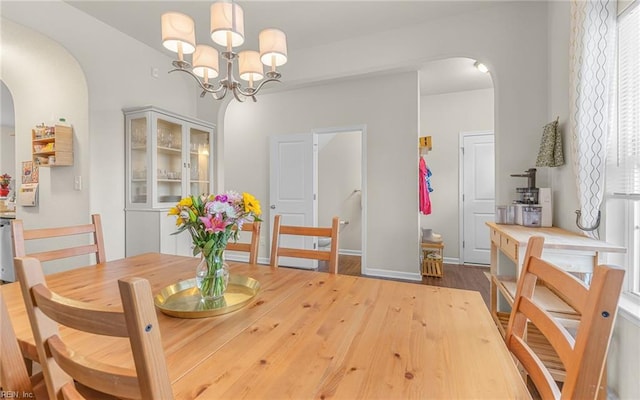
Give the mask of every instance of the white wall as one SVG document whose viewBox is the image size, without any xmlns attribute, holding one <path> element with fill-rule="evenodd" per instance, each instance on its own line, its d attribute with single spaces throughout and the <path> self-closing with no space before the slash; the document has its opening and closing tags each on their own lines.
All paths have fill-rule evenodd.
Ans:
<svg viewBox="0 0 640 400">
<path fill-rule="evenodd" d="M 453 56 L 466 56 L 482 60 L 491 69 L 495 87 L 496 183 L 496 202 L 505 202 L 511 200 L 517 184 L 508 175 L 514 171 L 524 171 L 535 163 L 542 127 L 547 121 L 547 35 L 546 31 L 547 7 L 545 3 L 532 2 L 501 4 L 493 8 L 374 35 L 358 37 L 330 45 L 298 50 L 295 58 L 296 68 L 286 77 L 284 86 L 305 82 L 321 81 L 330 78 L 370 73 L 363 78 L 361 86 L 368 93 L 373 92 L 364 104 L 375 101 L 376 107 L 392 98 L 398 102 L 404 95 L 395 88 L 387 89 L 376 87 L 387 83 L 387 76 L 377 76 L 376 72 L 393 68 L 412 60 L 417 63 Z M 250 182 L 252 178 L 239 173 L 229 158 L 238 158 L 249 145 L 258 147 L 266 145 L 265 139 L 256 142 L 255 135 L 244 143 L 237 135 L 237 129 L 248 132 L 250 126 L 253 132 L 272 131 L 268 134 L 308 131 L 315 128 L 339 125 L 336 120 L 349 109 L 344 107 L 345 102 L 350 102 L 354 94 L 346 93 L 336 84 L 267 96 L 279 99 L 283 103 L 274 109 L 273 117 L 268 122 L 256 117 L 254 108 L 261 108 L 262 98 L 257 106 L 230 104 L 225 123 L 225 141 L 234 140 L 233 144 L 225 147 L 226 182 Z M 403 272 L 417 272 L 418 239 L 416 197 L 415 193 L 411 199 L 401 198 L 398 207 L 403 210 L 410 209 L 416 222 L 410 222 L 400 233 L 401 237 L 393 240 L 404 244 L 399 247 L 380 239 L 389 229 L 375 223 L 367 227 L 370 267 Z M 412 144 L 406 148 L 403 161 L 411 163 L 412 175 L 417 174 L 417 149 L 415 138 L 422 130 L 415 128 L 412 134 Z M 383 169 L 384 160 L 367 153 L 369 182 Z M 316 101 L 309 105 L 307 97 L 328 87 L 335 87 L 335 94 L 327 103 Z M 340 62 L 329 65 L 318 61 L 319 52 L 341 55 Z M 371 43 L 376 43 L 376 48 L 394 48 L 393 57 L 379 57 L 379 52 L 372 50 Z M 264 154 L 254 158 L 262 172 L 268 165 Z M 376 196 L 386 196 L 390 191 L 369 192 L 369 202 L 376 201 Z M 255 184 L 263 188 L 259 193 L 267 194 L 266 172 L 261 174 L 265 182 Z M 393 250 L 376 258 L 373 253 L 381 251 L 378 246 Z M 247 110 L 245 115 L 234 114 L 236 106 Z M 417 193 L 416 177 L 410 184 Z M 287 99 L 296 95 L 299 103 L 294 102 Z M 388 118 L 398 118 L 385 110 Z M 395 119 L 396 124 L 402 124 L 404 119 Z M 339 109 L 334 109 L 333 104 L 344 105 Z M 395 151 L 393 147 L 388 147 L 387 154 Z M 285 114 L 290 123 L 282 121 Z M 255 120 L 260 120 L 264 125 L 258 125 Z M 326 110 L 334 111 L 328 116 Z M 366 120 L 357 122 L 369 124 Z"/>
<path fill-rule="evenodd" d="M 82 132 L 85 149 L 77 153 L 76 169 L 82 165 L 75 173 L 83 176 L 83 191 L 73 193 L 73 178 L 71 173 L 63 178 L 57 178 L 56 195 L 82 195 L 83 207 L 76 207 L 73 213 L 87 219 L 90 213 L 102 214 L 107 259 L 123 258 L 125 245 L 124 214 L 124 118 L 121 108 L 148 105 L 154 105 L 181 114 L 215 122 L 219 104 L 209 99 L 201 100 L 190 77 L 167 73 L 171 66 L 171 58 L 129 37 L 63 2 L 2 2 L 2 18 L 14 20 L 53 39 L 53 45 L 60 47 L 55 42 L 62 43 L 71 57 L 75 58 L 80 76 L 65 82 L 60 79 L 54 59 L 45 58 L 39 49 L 33 48 L 25 38 L 2 37 L 3 53 L 9 45 L 23 46 L 22 51 L 31 55 L 32 64 L 44 69 L 49 82 L 41 88 L 34 87 L 18 95 L 32 99 L 36 97 L 49 99 L 43 110 L 31 108 L 21 110 L 29 121 L 24 129 L 30 130 L 31 125 L 50 117 L 65 116 L 78 130 L 83 123 Z M 75 98 L 79 105 L 60 110 L 56 107 L 58 94 L 63 89 L 50 90 L 50 85 L 63 83 L 66 90 L 80 80 L 88 87 L 88 94 Z M 17 60 L 3 55 L 3 69 L 13 63 L 17 69 L 22 67 Z M 30 146 L 18 143 L 18 153 L 24 155 Z M 159 78 L 152 78 L 151 67 L 159 68 Z M 75 110 L 82 109 L 86 115 L 82 118 L 75 118 Z M 41 208 L 38 218 L 51 218 Z M 202 115 L 198 115 L 198 102 L 204 103 Z M 22 80 L 34 82 L 31 76 Z M 57 197 L 60 205 L 63 198 Z"/>
<path fill-rule="evenodd" d="M 15 180 L 17 177 L 20 183 L 19 172 L 16 168 L 15 155 L 15 131 L 14 126 L 10 126 L 0 125 L 0 174 L 8 173 Z"/>
<path fill-rule="evenodd" d="M 361 132 L 343 132 L 336 134 L 319 134 L 318 171 L 318 226 L 331 226 L 332 218 L 336 216 L 349 223 L 340 226 L 339 235 L 339 249 L 346 254 L 358 254 L 361 250 L 361 193 L 355 190 L 361 190 Z"/>
<path fill-rule="evenodd" d="M 367 237 L 367 248 L 363 257 L 371 274 L 419 279 L 417 198 L 417 154 L 416 135 L 419 115 L 417 86 L 418 82 L 417 72 L 407 72 L 386 76 L 372 85 L 369 79 L 353 80 L 262 96 L 257 104 L 231 102 L 225 115 L 225 180 L 227 188 L 252 192 L 265 205 L 268 200 L 269 164 L 268 139 L 269 135 L 310 132 L 315 129 L 361 125 L 366 125 L 366 145 L 363 149 L 367 160 L 367 216 L 364 224 Z M 269 222 L 265 215 L 264 235 L 269 235 Z M 266 249 L 261 248 L 261 256 L 266 256 Z"/>
<path fill-rule="evenodd" d="M 0 80 L 0 174 L 8 173 L 15 179 L 17 175 L 15 167 L 15 114 L 12 96 L 5 84 Z"/>
<path fill-rule="evenodd" d="M 548 36 L 549 70 L 548 90 L 549 98 L 547 109 L 547 118 L 549 122 L 559 116 L 559 127 L 563 140 L 565 165 L 558 167 L 544 167 L 538 169 L 538 175 L 542 177 L 547 176 L 553 193 L 553 225 L 575 232 L 580 232 L 575 223 L 575 210 L 579 208 L 573 163 L 575 159 L 571 150 L 572 139 L 568 131 L 569 123 L 569 55 L 570 15 L 570 2 L 549 2 L 548 22 L 549 30 Z"/>
<path fill-rule="evenodd" d="M 461 15 L 426 22 L 422 24 L 372 35 L 355 37 L 335 44 L 298 50 L 291 60 L 296 63 L 296 68 L 286 76 L 286 82 L 313 81 L 388 70 L 411 62 L 417 67 L 426 61 L 457 56 L 479 59 L 490 68 L 495 90 L 496 179 L 496 202 L 506 202 L 511 199 L 518 183 L 508 176 L 513 171 L 524 171 L 535 163 L 543 126 L 547 121 L 547 2 L 499 2 L 493 7 Z M 327 59 L 333 61 L 338 54 L 340 62 L 331 64 L 317 61 L 324 59 L 318 54 L 328 54 Z M 380 57 L 380 49 L 394 49 L 387 57 Z M 380 97 L 391 95 L 380 91 Z"/>
<path fill-rule="evenodd" d="M 62 46 L 46 37 L 2 18 L 2 79 L 12 93 L 15 111 L 16 170 L 21 172 L 21 162 L 31 160 L 31 130 L 36 124 L 44 122 L 50 124 L 59 117 L 64 117 L 74 125 L 74 165 L 69 167 L 41 167 L 39 174 L 39 203 L 37 207 L 17 207 L 16 216 L 24 220 L 25 228 L 87 223 L 89 219 L 89 199 L 87 191 L 73 191 L 74 176 L 89 176 L 88 113 L 88 98 L 86 82 L 80 67 L 76 61 Z M 72 260 L 71 264 L 50 266 L 48 271 L 67 269 L 74 264 Z M 84 260 L 77 260 L 79 266 Z"/>
<path fill-rule="evenodd" d="M 579 208 L 576 191 L 575 175 L 573 167 L 574 158 L 571 149 L 572 140 L 568 131 L 569 101 L 569 48 L 570 26 L 570 2 L 549 2 L 548 25 L 549 79 L 548 84 L 549 96 L 547 116 L 548 121 L 560 116 L 560 128 L 563 134 L 566 165 L 555 168 L 540 168 L 539 174 L 548 174 L 554 194 L 554 224 L 570 231 L 579 232 L 575 224 L 574 210 Z M 640 393 L 640 330 L 640 321 L 626 313 L 620 312 L 614 330 L 608 360 L 608 385 L 619 399 L 640 399 Z"/>
<path fill-rule="evenodd" d="M 492 8 L 379 34 L 354 38 L 336 44 L 300 50 L 292 58 L 284 89 L 299 83 L 317 82 L 329 78 L 379 72 L 412 62 L 418 63 L 451 56 L 466 56 L 481 59 L 491 68 L 496 88 L 497 201 L 509 199 L 516 185 L 503 184 L 509 171 L 526 169 L 534 161 L 534 152 L 524 154 L 501 149 L 537 147 L 540 127 L 544 122 L 546 90 L 546 4 L 537 2 L 498 4 Z M 3 17 L 17 21 L 45 34 L 60 43 L 76 58 L 84 71 L 89 89 L 90 176 L 84 183 L 90 187 L 90 212 L 100 212 L 109 223 L 104 227 L 109 258 L 124 255 L 124 183 L 123 107 L 151 104 L 189 115 L 205 112 L 207 116 L 195 115 L 203 119 L 216 115 L 219 104 L 209 100 L 211 113 L 199 103 L 195 88 L 186 78 L 165 74 L 169 67 L 169 57 L 135 41 L 64 3 L 56 2 L 4 2 L 2 9 Z M 318 54 L 323 51 L 327 54 L 340 55 L 340 62 L 328 64 L 318 62 Z M 379 51 L 372 51 L 371 43 L 376 43 L 376 48 L 394 48 L 393 57 L 379 57 Z M 395 96 L 396 91 L 392 89 L 387 93 L 377 90 L 373 98 Z M 149 75 L 151 66 L 160 68 L 160 77 L 156 80 Z M 317 126 L 329 126 L 319 120 Z M 109 44 L 96 47 L 96 42 Z M 220 151 L 223 139 L 219 138 Z"/>
<path fill-rule="evenodd" d="M 477 90 L 427 96 L 421 96 L 421 127 L 420 136 L 432 136 L 433 149 L 424 158 L 432 172 L 431 183 L 434 190 L 430 195 L 432 206 L 432 215 L 420 215 L 420 227 L 431 228 L 434 232 L 442 234 L 445 245 L 445 257 L 452 259 L 459 259 L 459 223 L 459 161 L 460 149 L 459 136 L 460 132 L 483 131 L 494 131 L 494 89 Z"/>
</svg>

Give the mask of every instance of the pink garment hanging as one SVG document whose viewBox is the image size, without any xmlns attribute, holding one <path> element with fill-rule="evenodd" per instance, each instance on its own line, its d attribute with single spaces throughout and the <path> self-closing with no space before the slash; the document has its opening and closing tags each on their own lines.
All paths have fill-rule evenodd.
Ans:
<svg viewBox="0 0 640 400">
<path fill-rule="evenodd" d="M 431 204 L 429 192 L 427 186 L 427 167 L 424 158 L 420 157 L 419 168 L 419 209 L 421 213 L 427 215 L 431 214 Z"/>
</svg>

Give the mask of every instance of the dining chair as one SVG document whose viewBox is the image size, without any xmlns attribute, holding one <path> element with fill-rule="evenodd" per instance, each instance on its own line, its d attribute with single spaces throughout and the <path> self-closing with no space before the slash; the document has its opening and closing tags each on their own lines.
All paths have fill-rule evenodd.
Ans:
<svg viewBox="0 0 640 400">
<path fill-rule="evenodd" d="M 257 221 L 254 222 L 247 222 L 242 225 L 241 231 L 251 232 L 251 241 L 248 243 L 243 243 L 237 242 L 235 243 L 229 242 L 226 247 L 227 250 L 236 251 L 249 252 L 249 264 L 256 264 L 258 256 L 260 234 L 261 228 L 261 222 Z"/>
<path fill-rule="evenodd" d="M 275 215 L 273 225 L 273 233 L 270 264 L 273 267 L 278 267 L 278 261 L 281 256 L 310 259 L 314 259 L 324 261 L 328 261 L 330 273 L 337 274 L 338 270 L 338 265 L 339 217 L 333 217 L 331 227 L 314 227 L 283 225 L 281 223 L 281 215 Z M 317 237 L 331 238 L 330 251 L 317 250 L 283 247 L 280 246 L 280 235 L 291 235 Z"/>
<path fill-rule="evenodd" d="M 31 376 L 30 375 L 21 352 L 2 293 L 0 293 L 0 389 L 1 387 L 0 398 L 2 393 L 19 393 L 24 397 L 35 397 L 39 399 L 47 398 L 47 394 L 42 372 Z"/>
<path fill-rule="evenodd" d="M 23 257 L 27 256 L 36 258 L 42 262 L 61 259 L 88 254 L 94 254 L 96 259 L 96 263 L 101 263 L 106 261 L 103 235 L 102 230 L 101 218 L 99 214 L 93 214 L 91 224 L 49 228 L 43 228 L 27 230 L 24 229 L 22 220 L 18 219 L 12 221 L 11 225 L 14 257 Z M 25 248 L 25 241 L 32 240 L 59 238 L 78 235 L 91 234 L 93 243 L 74 247 L 70 247 L 27 254 Z"/>
<path fill-rule="evenodd" d="M 541 397 L 545 399 L 593 399 L 597 396 L 605 371 L 605 364 L 624 276 L 624 270 L 604 265 L 594 267 L 593 278 L 589 287 L 569 273 L 538 257 L 532 256 L 526 259 L 518 281 L 516 293 L 506 333 L 505 340 L 508 348 L 527 373 Z M 533 350 L 526 337 L 529 324 L 533 324 L 553 347 L 565 369 L 566 375 L 561 388 L 556 383 L 549 368 L 544 364 L 542 355 Z M 534 296 L 536 288 L 545 285 L 576 311 L 579 317 L 569 323 L 545 310 Z M 531 237 L 527 246 L 542 246 L 543 237 Z"/>
<path fill-rule="evenodd" d="M 32 257 L 15 259 L 17 274 L 42 367 L 47 388 L 50 398 L 80 399 L 85 398 L 77 389 L 74 380 L 94 390 L 120 398 L 139 399 L 172 399 L 173 395 L 168 374 L 151 288 L 147 280 L 135 277 L 120 279 L 118 283 L 123 308 L 101 306 L 63 297 L 53 292 L 47 287 L 40 261 Z M 116 365 L 111 365 L 81 353 L 60 337 L 58 328 L 59 324 L 97 336 L 95 341 L 104 336 L 129 338 L 135 369 L 131 369 Z"/>
</svg>

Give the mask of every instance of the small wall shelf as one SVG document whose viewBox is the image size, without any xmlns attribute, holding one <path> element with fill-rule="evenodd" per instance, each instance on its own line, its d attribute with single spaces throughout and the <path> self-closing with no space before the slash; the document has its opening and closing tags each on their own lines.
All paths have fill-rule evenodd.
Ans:
<svg viewBox="0 0 640 400">
<path fill-rule="evenodd" d="M 52 127 L 38 126 L 32 130 L 32 156 L 34 164 L 41 167 L 58 166 L 69 166 L 73 165 L 73 131 L 70 126 L 56 125 Z"/>
</svg>

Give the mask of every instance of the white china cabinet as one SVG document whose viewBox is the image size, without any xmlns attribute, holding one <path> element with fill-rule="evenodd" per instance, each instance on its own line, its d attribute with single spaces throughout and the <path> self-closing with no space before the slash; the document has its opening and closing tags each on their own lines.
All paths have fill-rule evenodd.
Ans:
<svg viewBox="0 0 640 400">
<path fill-rule="evenodd" d="M 150 251 L 174 254 L 191 255 L 190 240 L 187 233 L 170 236 L 175 229 L 175 218 L 167 215 L 167 211 L 183 197 L 190 195 L 210 193 L 213 186 L 213 148 L 215 125 L 203 121 L 186 117 L 155 107 L 128 108 L 124 110 L 126 129 L 126 255 L 129 256 Z"/>
</svg>

